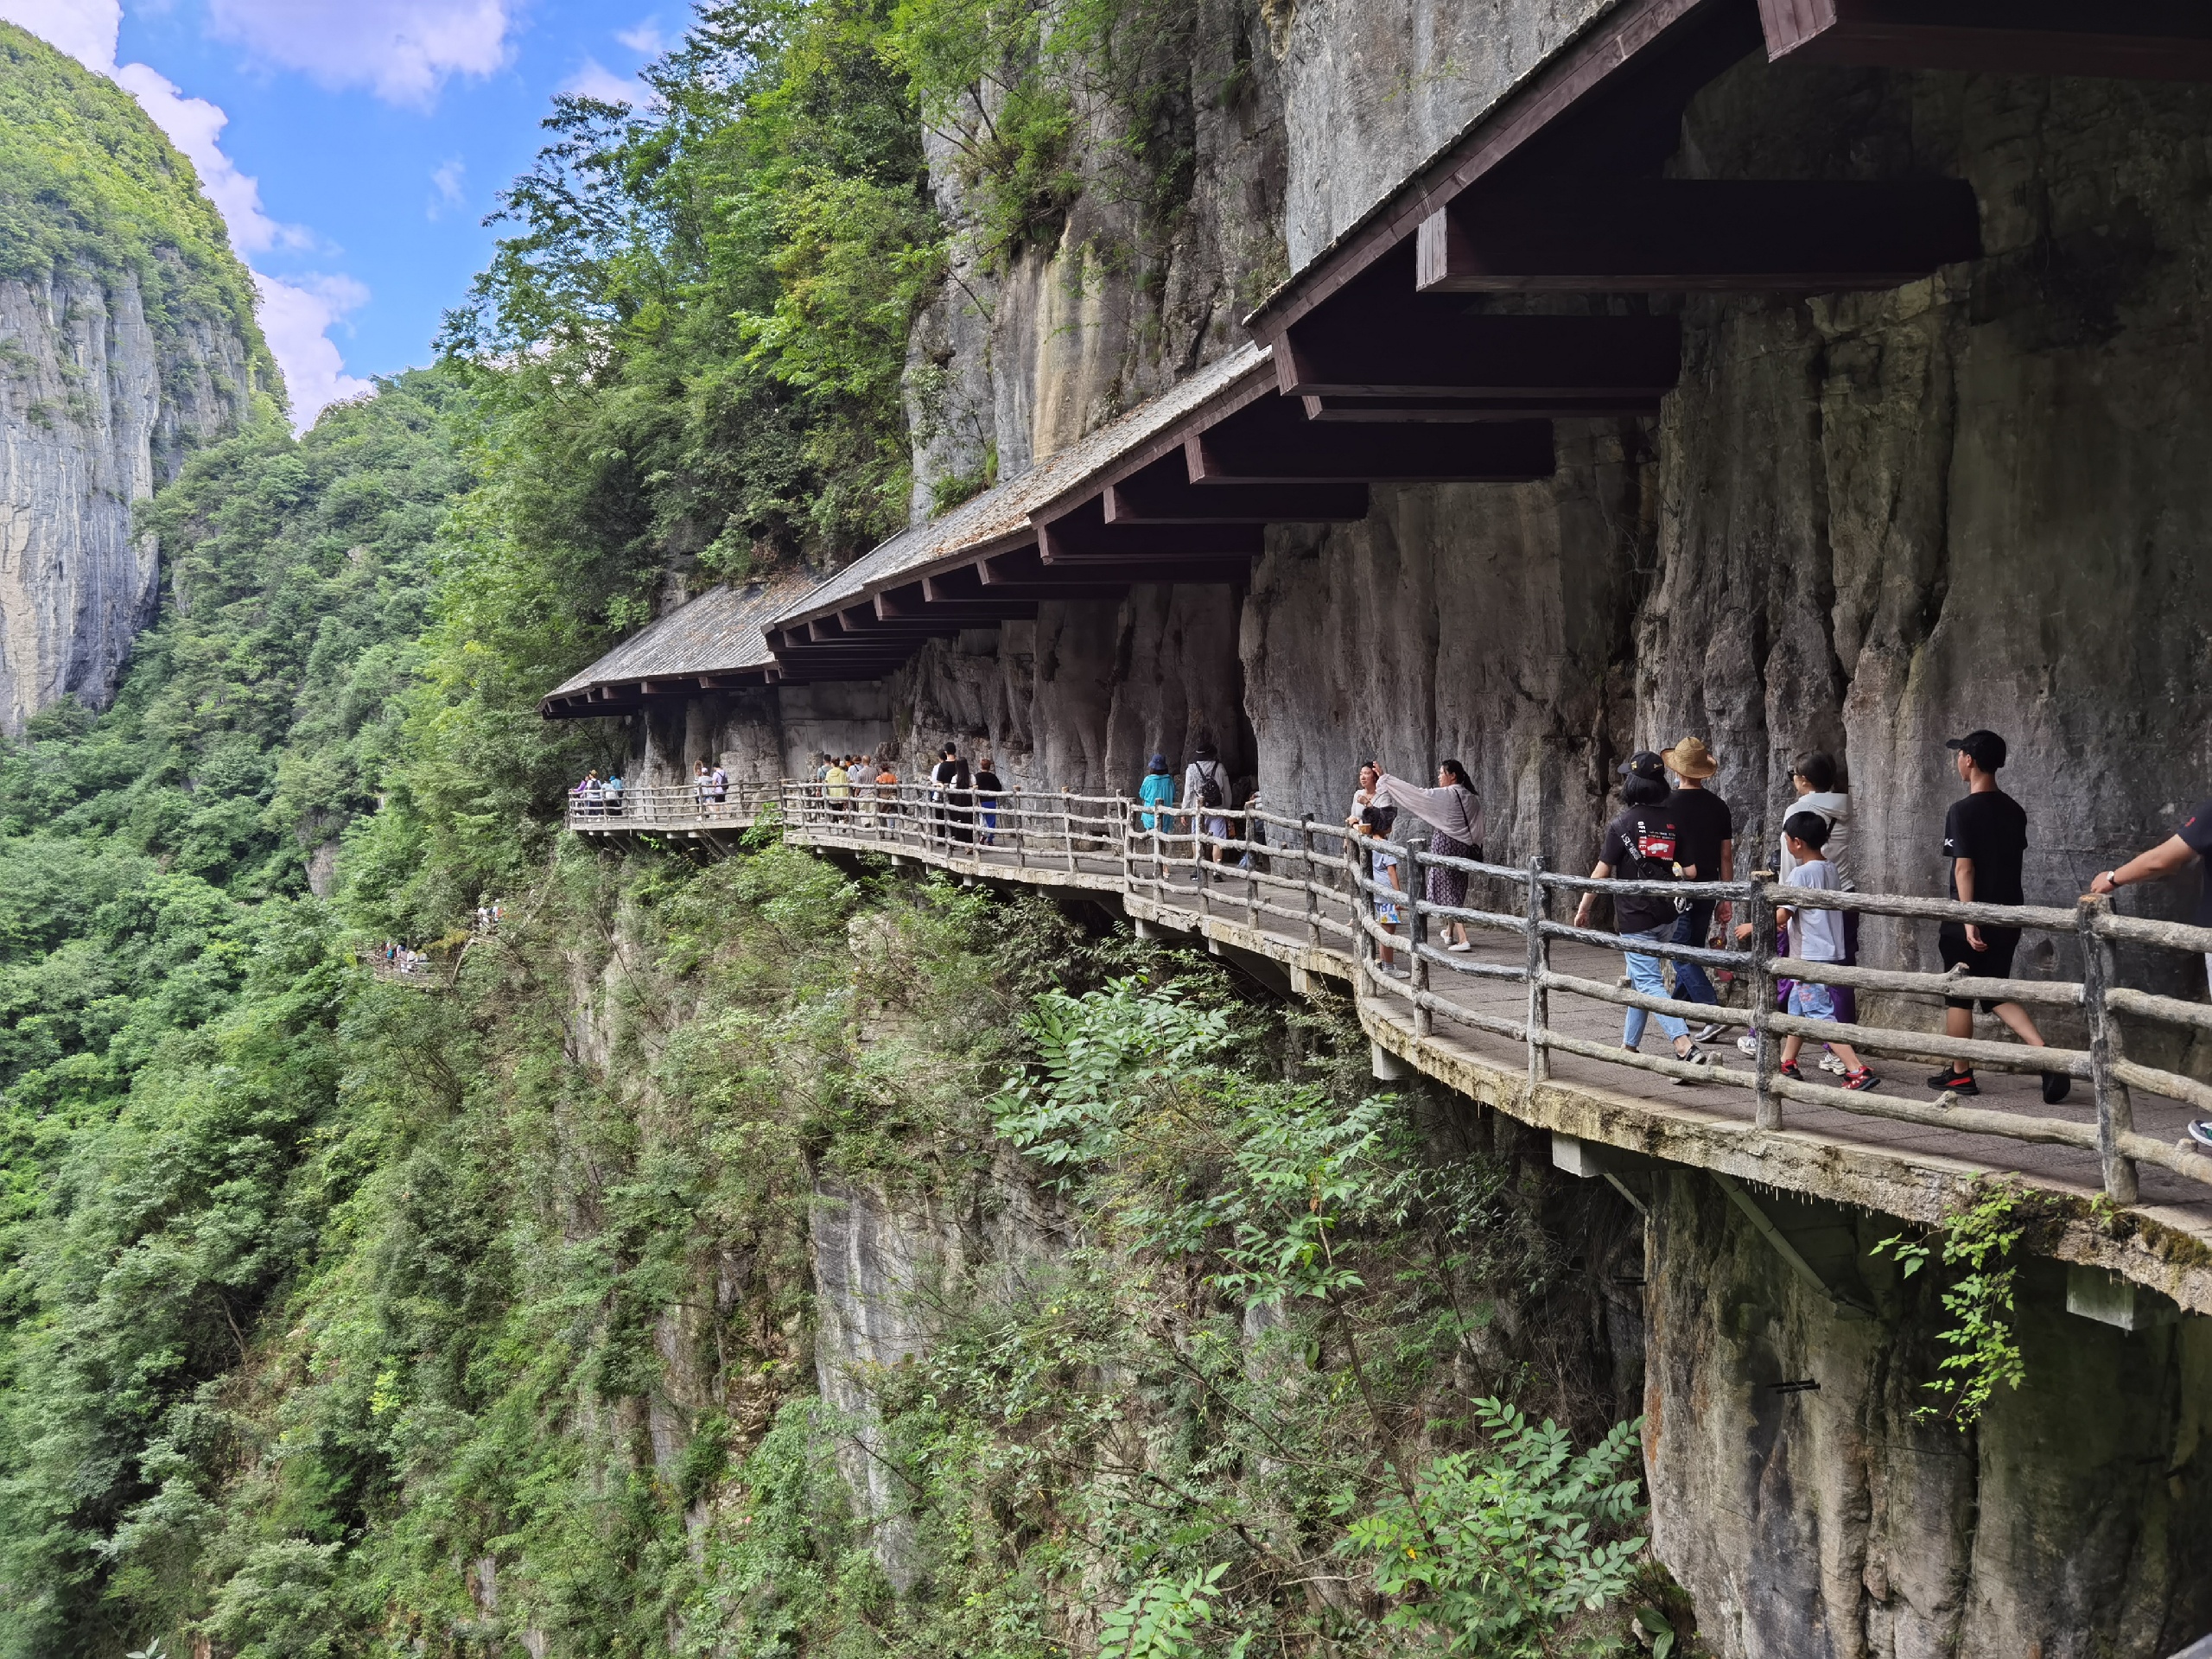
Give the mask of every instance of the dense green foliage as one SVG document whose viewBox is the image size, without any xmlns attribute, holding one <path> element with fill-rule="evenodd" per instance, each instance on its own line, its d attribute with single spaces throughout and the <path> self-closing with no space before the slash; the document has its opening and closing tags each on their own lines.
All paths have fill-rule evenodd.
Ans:
<svg viewBox="0 0 2212 1659">
<path fill-rule="evenodd" d="M 446 330 L 448 351 L 503 367 L 495 382 L 508 422 L 502 459 L 520 477 L 505 524 L 549 560 L 615 563 L 586 593 L 618 621 L 634 620 L 664 569 L 693 562 L 712 575 L 740 575 L 758 561 L 847 556 L 906 521 L 909 468 L 900 385 L 911 318 L 939 270 L 938 237 L 910 89 L 884 56 L 884 0 L 747 0 L 705 8 L 684 47 L 648 73 L 661 105 L 642 112 L 564 98 L 549 123 L 556 140 L 505 195 L 501 215 L 518 226 Z"/>
<path fill-rule="evenodd" d="M 332 410 L 303 441 L 273 423 L 200 452 L 149 516 L 170 570 L 169 598 L 113 709 L 96 723 L 70 704 L 48 713 L 0 765 L 0 1113 L 8 1183 L 0 1222 L 5 1338 L 0 1351 L 0 1578 L 18 1590 L 9 1651 L 62 1652 L 65 1629 L 99 1651 L 94 1590 L 115 1568 L 114 1540 L 166 1511 L 164 1467 L 194 1421 L 200 1389 L 238 1364 L 263 1298 L 293 1270 L 308 1230 L 287 1208 L 286 1179 L 339 1088 L 332 1041 L 344 994 L 331 917 L 307 896 L 309 864 L 374 798 L 399 730 L 397 709 L 429 610 L 432 535 L 465 478 L 448 428 L 460 394 L 435 375 L 390 383 L 373 401 Z"/>
<path fill-rule="evenodd" d="M 254 298 L 247 272 L 232 254 L 221 217 L 199 188 L 196 174 L 127 92 L 10 23 L 0 22 L 0 274 L 40 282 L 73 267 L 108 282 L 135 278 L 149 319 L 158 330 L 194 318 L 214 319 L 246 343 L 259 391 L 270 391 L 277 382 L 254 318 Z"/>
</svg>

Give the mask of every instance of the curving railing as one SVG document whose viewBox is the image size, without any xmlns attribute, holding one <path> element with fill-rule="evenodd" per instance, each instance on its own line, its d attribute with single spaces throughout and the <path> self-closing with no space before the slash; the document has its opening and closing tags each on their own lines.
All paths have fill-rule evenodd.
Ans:
<svg viewBox="0 0 2212 1659">
<path fill-rule="evenodd" d="M 2069 908 L 1979 905 L 1908 896 L 1782 887 L 1763 874 L 1726 883 L 1613 880 L 1434 854 L 1425 848 L 1259 808 L 1163 811 L 1118 795 L 787 783 L 732 787 L 728 801 L 701 804 L 690 789 L 634 791 L 654 804 L 622 820 L 572 805 L 569 823 L 581 830 L 671 827 L 703 834 L 747 826 L 766 807 L 803 842 L 912 856 L 971 875 L 1039 879 L 1122 893 L 1159 907 L 1217 918 L 1340 960 L 1363 998 L 1402 1006 L 1417 1042 L 1445 1024 L 1522 1045 L 1531 1088 L 1548 1081 L 1554 1055 L 1567 1054 L 1680 1081 L 1751 1091 L 1756 1127 L 1782 1129 L 1788 1102 L 1908 1124 L 2086 1150 L 2100 1159 L 2104 1190 L 2116 1204 L 2139 1201 L 2140 1162 L 2212 1184 L 2212 1159 L 2136 1130 L 2133 1096 L 2139 1091 L 2212 1114 L 2212 1085 L 2126 1058 L 2117 1016 L 2212 1033 L 2212 1007 L 2128 988 L 2115 982 L 2114 946 L 2212 953 L 2212 930 L 2120 916 L 2101 898 Z M 1880 917 L 1955 922 L 2075 937 L 2085 965 L 2082 980 L 2001 979 L 1814 963 L 1777 954 L 1776 909 L 1783 904 Z M 1780 1041 L 1791 1034 L 1901 1059 L 2068 1077 L 2089 1086 L 2094 1119 L 1966 1105 L 1953 1093 L 1929 1101 L 1819 1085 L 1780 1073 Z M 1783 977 L 1904 998 L 1974 998 L 2082 1011 L 2087 1047 L 2038 1047 L 1878 1025 L 1810 1020 L 1778 1011 L 1777 985 Z M 1631 940 L 1552 918 L 1554 893 L 1727 901 L 1751 927 L 1747 949 Z M 1754 1051 L 1749 1068 L 1694 1064 L 1578 1036 L 1553 1020 L 1554 995 L 1745 1032 Z M 1749 982 L 1745 1004 L 1716 1006 L 1642 992 L 1624 981 L 1563 971 L 1553 961 L 1558 944 L 1652 956 L 1729 972 Z M 1427 872 L 1440 868 L 1461 874 L 1489 904 L 1440 905 L 1426 897 Z M 1505 960 L 1438 944 L 1438 929 L 1457 925 L 1518 945 Z M 1519 987 L 1510 1014 L 1465 995 L 1479 984 Z"/>
<path fill-rule="evenodd" d="M 612 788 L 604 784 L 575 786 L 570 792 L 566 814 L 568 827 L 577 831 L 660 830 L 680 832 L 749 827 L 763 805 L 777 800 L 781 785 L 731 782 L 721 785 L 696 784 Z"/>
</svg>

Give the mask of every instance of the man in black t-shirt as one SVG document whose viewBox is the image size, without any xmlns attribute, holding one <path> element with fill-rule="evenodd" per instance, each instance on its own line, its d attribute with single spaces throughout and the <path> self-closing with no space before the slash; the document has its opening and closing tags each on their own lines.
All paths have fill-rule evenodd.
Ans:
<svg viewBox="0 0 2212 1659">
<path fill-rule="evenodd" d="M 1995 774 L 2006 762 L 2005 740 L 1992 731 L 1977 730 L 1947 743 L 1968 794 L 1951 806 L 1945 820 L 1943 849 L 1948 868 L 1949 897 L 1965 903 L 2024 905 L 2023 868 L 2028 842 L 2025 811 L 1997 785 Z M 1939 927 L 1939 953 L 1946 970 L 1961 967 L 1975 978 L 2009 977 L 2020 930 L 1946 921 Z M 1980 1006 L 1993 1014 L 2026 1045 L 2041 1047 L 2045 1042 L 2024 1007 L 2018 1002 L 1982 1000 Z M 1931 1086 L 1959 1096 L 1979 1093 L 1971 1067 L 1955 1064 L 1929 1079 Z M 1947 998 L 1946 1032 L 1954 1038 L 1971 1038 L 1975 998 Z M 2051 1104 L 2064 1100 L 2071 1086 L 2064 1074 L 2045 1073 L 2043 1078 L 2043 1097 Z"/>
<path fill-rule="evenodd" d="M 2212 855 L 2212 798 L 2196 805 L 2174 835 L 2117 868 L 2099 873 L 2091 881 L 2091 893 L 2108 896 L 2120 887 L 2168 876 Z M 2212 877 L 2205 880 L 2192 918 L 2196 926 L 2212 928 Z M 2189 1135 L 2200 1147 L 2212 1151 L 2212 1123 L 2199 1119 L 2189 1124 Z M 2212 952 L 2205 957 L 2209 978 L 2212 976 Z"/>
</svg>

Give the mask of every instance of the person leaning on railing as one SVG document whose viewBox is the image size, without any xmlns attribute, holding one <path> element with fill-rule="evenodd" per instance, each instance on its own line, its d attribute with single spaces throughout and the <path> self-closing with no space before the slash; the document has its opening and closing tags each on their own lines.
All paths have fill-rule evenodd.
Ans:
<svg viewBox="0 0 2212 1659">
<path fill-rule="evenodd" d="M 1432 827 L 1427 851 L 1435 855 L 1481 861 L 1485 835 L 1484 810 L 1480 798 L 1470 785 L 1465 767 L 1455 760 L 1440 762 L 1435 788 L 1422 788 L 1385 772 L 1375 786 L 1375 798 L 1411 814 Z M 1467 873 L 1442 865 L 1430 865 L 1427 871 L 1426 898 L 1431 905 L 1456 909 L 1466 907 Z M 1471 950 L 1465 921 L 1455 921 L 1446 925 L 1446 932 L 1457 937 L 1446 948 L 1455 953 Z"/>
<path fill-rule="evenodd" d="M 1623 766 L 1624 810 L 1606 826 L 1592 878 L 1656 882 L 1697 877 L 1697 870 L 1677 862 L 1678 827 L 1667 804 L 1670 796 L 1663 759 L 1655 752 L 1639 751 Z M 1680 913 L 1676 900 L 1668 895 L 1623 891 L 1613 894 L 1617 930 L 1622 938 L 1669 944 Z M 1625 1009 L 1623 1046 L 1636 1052 L 1649 1019 L 1656 1017 L 1663 1034 L 1672 1039 L 1675 1058 L 1694 1065 L 1710 1065 L 1710 1057 L 1694 1043 L 1683 1019 L 1632 1006 Z M 1630 981 L 1637 990 L 1654 998 L 1668 995 L 1660 957 L 1630 950 L 1624 952 Z M 1586 929 L 1597 893 L 1586 891 L 1575 912 L 1573 925 Z"/>
<path fill-rule="evenodd" d="M 2212 855 L 2212 798 L 2199 803 L 2173 836 L 2115 868 L 2096 874 L 2090 885 L 2090 893 L 2107 897 L 2120 888 L 2171 876 Z M 2203 883 L 2193 917 L 2195 925 L 2212 929 L 2212 878 Z M 2198 1118 L 2188 1125 L 2188 1135 L 2198 1146 L 2212 1149 L 2212 1123 Z M 2209 979 L 2212 977 L 2212 952 L 2205 956 Z"/>
</svg>

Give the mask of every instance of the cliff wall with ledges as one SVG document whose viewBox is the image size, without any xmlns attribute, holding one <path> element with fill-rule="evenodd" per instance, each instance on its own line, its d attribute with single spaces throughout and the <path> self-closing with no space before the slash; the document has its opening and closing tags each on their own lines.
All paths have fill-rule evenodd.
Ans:
<svg viewBox="0 0 2212 1659">
<path fill-rule="evenodd" d="M 136 635 L 154 620 L 159 585 L 155 547 L 134 532 L 134 508 L 174 474 L 192 448 L 235 429 L 257 411 L 273 419 L 282 386 L 255 323 L 252 287 L 194 173 L 127 93 L 12 25 L 0 24 L 0 200 L 10 230 L 0 250 L 0 733 L 18 734 L 30 717 L 65 698 L 105 707 Z"/>
<path fill-rule="evenodd" d="M 133 509 L 171 474 L 191 447 L 225 434 L 243 419 L 252 376 L 247 341 L 210 319 L 156 331 L 136 281 L 79 270 L 44 283 L 0 282 L 0 498 L 7 514 L 0 537 L 0 729 L 19 732 L 27 718 L 70 696 L 92 708 L 107 702 L 136 635 L 154 620 L 160 575 L 152 537 L 134 531 Z"/>
</svg>

